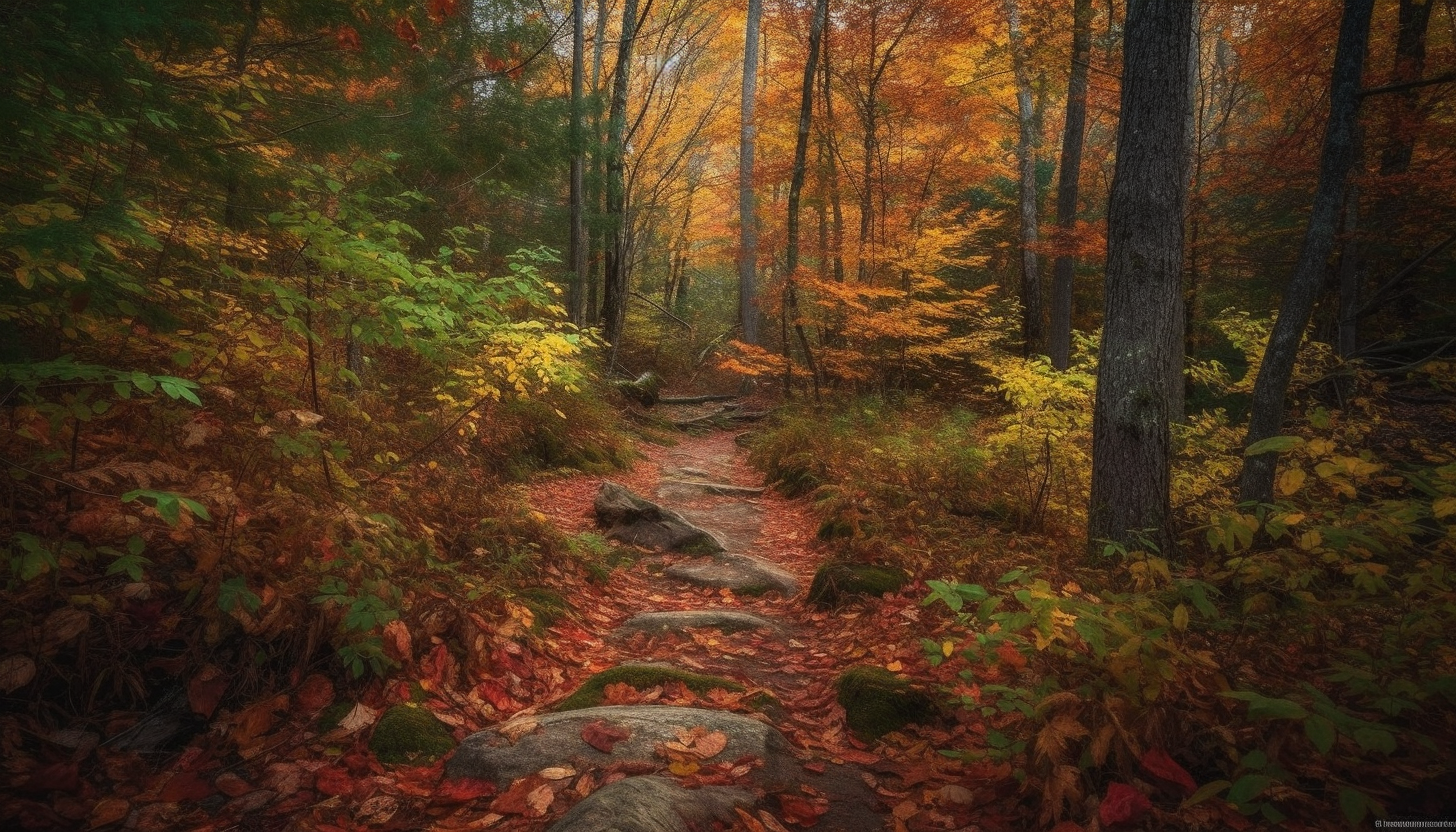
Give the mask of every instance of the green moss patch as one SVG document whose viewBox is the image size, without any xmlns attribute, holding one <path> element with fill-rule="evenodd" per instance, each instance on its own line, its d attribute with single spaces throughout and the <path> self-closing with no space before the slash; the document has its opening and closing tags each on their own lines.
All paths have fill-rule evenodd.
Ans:
<svg viewBox="0 0 1456 832">
<path fill-rule="evenodd" d="M 552 625 L 570 610 L 569 604 L 559 592 L 543 587 L 532 587 L 519 591 L 520 602 L 531 611 L 533 616 L 533 629 L 540 632 Z"/>
<path fill-rule="evenodd" d="M 858 736 L 867 740 L 875 739 L 912 723 L 924 722 L 934 717 L 936 708 L 929 696 L 913 687 L 909 681 L 878 667 L 856 665 L 841 675 L 837 683 L 837 700 L 845 710 L 849 727 Z"/>
<path fill-rule="evenodd" d="M 568 711 L 597 706 L 603 703 L 605 689 L 608 685 L 622 683 L 639 690 L 644 690 L 673 681 L 681 682 L 686 688 L 699 695 L 703 695 L 714 689 L 722 689 L 734 692 L 744 691 L 743 686 L 726 678 L 655 665 L 623 665 L 599 672 L 587 679 L 577 691 L 557 706 L 556 711 Z"/>
<path fill-rule="evenodd" d="M 842 563 L 822 565 L 813 578 L 807 597 L 808 603 L 821 608 L 830 608 L 838 605 L 851 596 L 878 596 L 897 591 L 906 583 L 907 577 L 901 570 L 871 565 Z"/>
<path fill-rule="evenodd" d="M 455 742 L 449 728 L 426 709 L 413 705 L 406 704 L 393 706 L 384 713 L 375 727 L 369 742 L 369 748 L 383 764 L 422 764 L 432 762 L 454 749 Z"/>
</svg>

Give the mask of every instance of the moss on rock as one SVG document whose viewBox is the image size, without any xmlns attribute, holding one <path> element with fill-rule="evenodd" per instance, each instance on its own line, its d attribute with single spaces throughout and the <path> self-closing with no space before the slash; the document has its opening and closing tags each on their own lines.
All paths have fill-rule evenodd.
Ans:
<svg viewBox="0 0 1456 832">
<path fill-rule="evenodd" d="M 838 563 L 822 565 L 814 576 L 807 595 L 808 604 L 822 608 L 832 608 L 852 596 L 878 596 L 897 591 L 906 583 L 907 577 L 901 570 L 864 564 Z"/>
<path fill-rule="evenodd" d="M 449 728 L 426 709 L 412 704 L 402 704 L 389 708 L 378 721 L 369 742 L 369 748 L 383 764 L 418 764 L 432 762 L 454 749 L 455 742 Z"/>
<path fill-rule="evenodd" d="M 837 683 L 837 700 L 846 712 L 848 725 L 855 734 L 866 740 L 876 739 L 911 723 L 923 722 L 935 716 L 935 705 L 929 696 L 913 687 L 909 681 L 881 668 L 872 666 L 857 666 L 844 671 Z"/>
<path fill-rule="evenodd" d="M 595 674 L 586 680 L 579 689 L 556 707 L 556 711 L 568 711 L 597 706 L 603 704 L 605 688 L 609 685 L 621 683 L 642 691 L 672 681 L 680 682 L 689 690 L 701 696 L 714 689 L 722 689 L 738 693 L 745 689 L 742 685 L 726 678 L 687 671 L 667 666 L 651 664 L 630 664 L 611 668 Z"/>
</svg>

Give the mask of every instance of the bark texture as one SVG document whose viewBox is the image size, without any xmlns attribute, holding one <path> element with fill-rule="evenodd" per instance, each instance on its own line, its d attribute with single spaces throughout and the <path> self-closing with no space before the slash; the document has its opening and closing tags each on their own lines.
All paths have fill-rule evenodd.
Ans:
<svg viewBox="0 0 1456 832">
<path fill-rule="evenodd" d="M 611 364 L 615 359 L 624 324 L 629 280 L 630 252 L 630 223 L 626 211 L 625 158 L 626 108 L 634 42 L 636 37 L 638 0 L 624 0 L 620 41 L 608 118 L 606 204 L 608 224 L 604 249 L 604 293 L 602 313 L 605 337 L 611 346 Z"/>
<path fill-rule="evenodd" d="M 1169 423 L 1174 392 L 1168 389 L 1183 358 L 1183 326 L 1181 282 L 1188 161 L 1188 118 L 1191 111 L 1187 69 L 1193 42 L 1193 5 L 1185 0 L 1146 0 L 1130 5 L 1126 22 L 1117 163 L 1109 203 L 1104 326 L 1095 403 L 1089 541 L 1135 542 L 1144 536 L 1167 552 L 1171 551 L 1169 492 L 1171 452 Z"/>
<path fill-rule="evenodd" d="M 1019 130 L 1017 149 L 1019 177 L 1020 271 L 1020 293 L 1023 316 L 1023 354 L 1028 356 L 1044 351 L 1043 305 L 1038 255 L 1035 248 L 1039 238 L 1038 200 L 1036 174 L 1036 118 L 1025 44 L 1020 25 L 1020 10 L 1017 0 L 1005 0 L 1015 81 Z"/>
<path fill-rule="evenodd" d="M 755 147 L 755 104 L 759 55 L 759 33 L 762 10 L 762 0 L 748 0 L 740 118 L 739 211 L 740 215 L 740 245 L 738 269 L 739 302 L 743 341 L 750 344 L 759 344 L 758 311 L 755 297 L 757 272 L 758 243 L 753 178 Z"/>
</svg>

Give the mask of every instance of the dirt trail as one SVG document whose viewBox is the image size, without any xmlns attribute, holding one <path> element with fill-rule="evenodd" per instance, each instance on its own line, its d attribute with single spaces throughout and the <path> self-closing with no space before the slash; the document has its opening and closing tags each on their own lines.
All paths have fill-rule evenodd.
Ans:
<svg viewBox="0 0 1456 832">
<path fill-rule="evenodd" d="M 530 489 L 530 502 L 568 533 L 597 531 L 591 503 L 602 481 L 610 480 L 679 513 L 726 542 L 727 551 L 755 556 L 792 573 L 799 586 L 793 595 L 772 591 L 759 595 L 740 595 L 726 589 L 692 585 L 664 574 L 675 565 L 695 560 L 690 556 L 667 553 L 646 554 L 615 570 L 605 585 L 573 593 L 572 604 L 587 632 L 572 648 L 582 667 L 569 673 L 562 690 L 568 693 L 591 674 L 623 664 L 653 662 L 734 679 L 752 691 L 766 690 L 783 706 L 772 711 L 774 725 L 788 737 L 803 770 L 798 793 L 782 799 L 778 816 L 786 827 L 830 830 L 959 829 L 968 821 L 969 806 L 957 804 L 935 812 L 940 785 L 960 781 L 960 765 L 937 756 L 927 743 L 911 741 L 883 756 L 851 736 L 835 693 L 836 677 L 852 664 L 871 664 L 894 669 L 924 660 L 917 640 L 911 636 L 921 612 L 909 597 L 893 596 L 829 613 L 811 608 L 802 602 L 815 570 L 830 553 L 814 538 L 817 524 L 805 500 L 789 500 L 773 491 L 719 497 L 675 484 L 684 479 L 752 487 L 763 486 L 762 475 L 750 467 L 732 432 L 717 431 L 701 435 L 685 435 L 674 447 L 644 445 L 645 457 L 628 473 L 608 477 L 580 476 L 539 483 Z M 746 611 L 774 622 L 778 627 L 729 633 L 707 628 L 662 633 L 622 632 L 622 625 L 638 613 L 704 610 Z M 710 707 L 723 705 L 690 697 L 690 701 L 654 702 Z M 773 828 L 756 826 L 748 816 L 742 829 Z M 801 797 L 821 817 L 805 812 Z"/>
</svg>

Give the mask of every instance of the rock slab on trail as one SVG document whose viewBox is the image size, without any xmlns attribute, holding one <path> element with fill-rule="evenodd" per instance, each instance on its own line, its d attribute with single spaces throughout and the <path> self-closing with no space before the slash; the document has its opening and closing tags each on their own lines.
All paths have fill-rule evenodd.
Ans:
<svg viewBox="0 0 1456 832">
<path fill-rule="evenodd" d="M 693 629 L 715 629 L 725 633 L 731 633 L 757 629 L 776 630 L 780 627 L 768 619 L 749 613 L 730 610 L 693 610 L 689 611 L 668 611 L 639 613 L 623 623 L 618 630 L 619 634 L 641 631 L 651 633 L 680 633 Z"/>
<path fill-rule="evenodd" d="M 717 786 L 686 789 L 671 779 L 657 776 L 640 776 L 627 778 L 600 789 L 575 806 L 555 824 L 549 828 L 549 832 L 687 832 L 708 827 L 713 821 L 730 822 L 735 816 L 734 808 L 752 806 L 756 797 L 748 790 Z"/>
<path fill-rule="evenodd" d="M 710 533 L 694 525 L 675 512 L 658 505 L 635 494 L 617 483 L 603 481 L 594 500 L 594 510 L 599 524 L 607 529 L 606 538 L 650 549 L 698 554 L 710 554 L 724 551 L 722 543 Z"/>
<path fill-rule="evenodd" d="M 464 740 L 446 766 L 446 777 L 490 780 L 503 788 L 517 779 L 547 767 L 578 761 L 595 767 L 631 761 L 666 765 L 668 761 L 656 754 L 657 745 L 677 741 L 679 732 L 701 727 L 710 732 L 722 732 L 728 744 L 710 762 L 736 760 L 747 756 L 762 759 L 764 764 L 751 774 L 755 784 L 768 789 L 787 788 L 802 780 L 801 770 L 786 739 L 777 729 L 750 717 L 728 712 L 677 706 L 630 705 L 587 708 L 568 712 L 523 717 L 476 733 Z M 599 721 L 627 737 L 616 740 L 607 753 L 583 739 L 583 730 Z"/>
<path fill-rule="evenodd" d="M 798 587 L 796 579 L 788 572 L 766 561 L 748 555 L 723 555 L 715 558 L 699 559 L 669 566 L 663 574 L 701 586 L 726 588 L 740 594 L 759 594 L 769 591 L 779 591 L 786 597 L 794 595 Z"/>
</svg>

